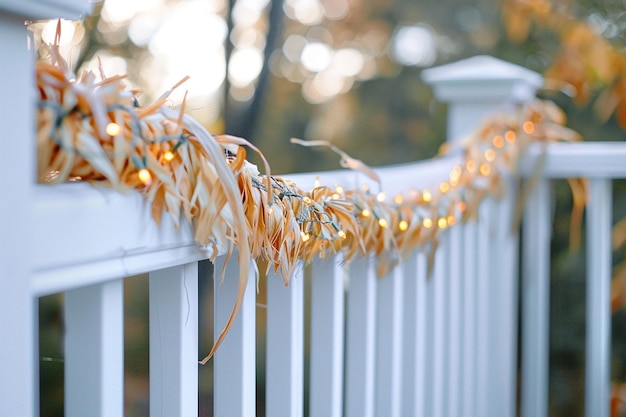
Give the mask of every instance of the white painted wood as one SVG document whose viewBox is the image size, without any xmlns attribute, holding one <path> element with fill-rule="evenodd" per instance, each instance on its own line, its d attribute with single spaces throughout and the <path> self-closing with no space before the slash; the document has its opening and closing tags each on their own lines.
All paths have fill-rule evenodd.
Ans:
<svg viewBox="0 0 626 417">
<path fill-rule="evenodd" d="M 376 416 L 401 417 L 401 406 L 403 359 L 403 330 L 404 326 L 403 311 L 404 272 L 402 268 L 394 268 L 391 272 L 377 280 L 377 333 L 376 356 Z"/>
<path fill-rule="evenodd" d="M 448 129 L 448 141 L 458 141 L 476 128 L 478 123 L 487 116 L 500 109 L 503 104 L 510 103 L 526 102 L 534 98 L 537 89 L 544 83 L 540 75 L 525 68 L 488 56 L 476 56 L 467 59 L 438 67 L 428 69 L 422 72 L 422 79 L 432 86 L 435 97 L 441 102 L 448 103 L 447 125 Z"/>
<path fill-rule="evenodd" d="M 585 416 L 609 417 L 611 389 L 610 383 L 611 375 L 611 311 L 610 307 L 612 252 L 611 244 L 612 224 L 612 185 L 611 180 L 595 179 L 590 181 L 589 192 L 589 201 L 586 220 L 588 265 L 587 266 L 587 301 L 585 383 Z"/>
<path fill-rule="evenodd" d="M 65 293 L 65 379 L 65 416 L 70 417 L 106 417 L 123 416 L 124 386 L 123 315 L 123 278 L 105 283 L 73 290 Z"/>
<path fill-rule="evenodd" d="M 537 161 L 541 158 L 545 158 L 541 174 L 542 178 L 578 178 L 582 177 L 593 178 L 626 178 L 626 165 L 624 161 L 626 157 L 626 142 L 595 142 L 561 143 L 551 143 L 544 147 L 539 144 L 531 145 L 520 162 L 519 169 L 522 175 L 528 177 L 532 176 L 537 166 Z"/>
<path fill-rule="evenodd" d="M 149 284 L 150 332 L 150 415 L 154 417 L 166 416 L 177 417 L 197 417 L 198 411 L 198 263 L 194 262 L 149 273 Z"/>
<path fill-rule="evenodd" d="M 432 349 L 430 353 L 430 359 L 432 363 L 432 410 L 430 415 L 447 416 L 447 406 L 449 401 L 447 387 L 448 351 L 448 301 L 448 262 L 449 234 L 445 232 L 440 235 L 440 243 L 435 256 L 433 272 L 431 277 L 433 290 L 432 294 Z"/>
<path fill-rule="evenodd" d="M 459 416 L 463 414 L 461 406 L 463 365 L 462 361 L 463 349 L 462 313 L 463 309 L 462 281 L 464 268 L 463 257 L 463 229 L 460 225 L 456 225 L 449 230 L 448 253 L 448 261 L 447 288 L 448 300 L 446 304 L 448 311 L 447 338 L 448 342 L 447 375 L 447 416 Z"/>
<path fill-rule="evenodd" d="M 256 387 L 255 372 L 256 366 L 255 347 L 256 295 L 256 278 L 251 265 L 243 302 L 229 332 L 213 358 L 214 364 L 214 416 L 219 417 L 254 417 L 256 413 Z M 219 282 L 226 258 L 222 255 L 215 260 L 215 335 L 216 339 L 224 327 L 232 311 L 236 299 L 239 276 L 239 265 L 235 253 L 227 266 L 224 282 Z"/>
<path fill-rule="evenodd" d="M 340 256 L 334 256 L 328 259 L 321 260 L 317 259 L 312 263 L 311 302 L 310 359 L 310 374 L 309 413 L 310 417 L 341 417 L 343 413 L 344 329 L 344 299 L 344 275 Z"/>
<path fill-rule="evenodd" d="M 404 332 L 402 386 L 402 416 L 427 416 L 425 409 L 426 405 L 426 373 L 428 360 L 427 353 L 427 328 L 428 324 L 426 287 L 427 283 L 427 262 L 425 253 L 416 251 L 399 267 L 403 269 L 404 279 L 403 302 L 405 327 Z"/>
<path fill-rule="evenodd" d="M 21 0 L 17 1 L 13 0 L 0 0 L 0 13 L 5 14 L 13 14 L 23 21 L 25 19 L 50 19 L 63 18 L 75 20 L 79 20 L 92 10 L 93 1 L 79 0 Z"/>
<path fill-rule="evenodd" d="M 299 417 L 303 415 L 304 409 L 303 395 L 304 391 L 304 283 L 303 267 L 299 264 L 289 282 L 289 286 L 285 287 L 283 277 L 272 273 L 267 275 L 267 347 L 266 370 L 266 415 L 280 417 Z"/>
<path fill-rule="evenodd" d="M 34 335 L 36 327 L 36 312 L 33 308 L 35 301 L 31 297 L 30 288 L 32 277 L 32 261 L 30 250 L 33 241 L 32 214 L 33 186 L 35 179 L 35 138 L 33 124 L 34 117 L 33 58 L 26 48 L 27 33 L 22 21 L 0 13 L 0 49 L 3 55 L 2 72 L 0 79 L 0 142 L 7 155 L 0 165 L 0 186 L 3 191 L 3 202 L 0 206 L 0 324 L 6 342 L 1 345 L 0 352 L 4 360 L 0 361 L 0 401 L 2 413 L 11 416 L 25 416 L 38 415 L 37 397 L 38 387 L 38 358 L 37 339 Z"/>
<path fill-rule="evenodd" d="M 461 400 L 461 409 L 469 415 L 476 415 L 476 389 L 475 376 L 477 372 L 476 359 L 477 338 L 476 334 L 477 318 L 477 264 L 478 254 L 477 245 L 478 227 L 476 222 L 472 221 L 462 225 L 464 246 L 463 257 L 464 270 L 463 279 L 463 335 L 462 380 L 463 394 Z"/>
<path fill-rule="evenodd" d="M 376 279 L 374 266 L 372 260 L 359 258 L 352 261 L 349 266 L 349 288 L 347 302 L 346 372 L 345 393 L 345 417 L 375 417 L 375 362 L 376 354 L 375 350 L 376 342 Z"/>
<path fill-rule="evenodd" d="M 492 356 L 496 365 L 492 373 L 492 382 L 490 386 L 490 416 L 515 416 L 517 409 L 517 395 L 518 367 L 517 363 L 518 327 L 518 302 L 519 294 L 518 261 L 519 237 L 517 229 L 514 230 L 514 217 L 517 201 L 517 186 L 515 178 L 504 176 L 506 190 L 504 196 L 497 201 L 493 223 L 495 237 L 492 242 L 492 249 L 495 265 L 491 284 L 492 292 L 492 311 L 493 325 Z"/>
<path fill-rule="evenodd" d="M 547 416 L 548 408 L 548 375 L 549 341 L 550 243 L 552 227 L 550 220 L 550 185 L 548 180 L 542 179 L 537 183 L 526 201 L 523 223 L 522 274 L 522 319 L 521 394 L 521 417 L 540 417 Z"/>
<path fill-rule="evenodd" d="M 476 303 L 476 372 L 475 377 L 476 391 L 476 416 L 489 416 L 489 392 L 494 364 L 491 356 L 492 348 L 491 344 L 494 340 L 490 305 L 493 301 L 493 295 L 491 286 L 492 281 L 494 257 L 497 253 L 492 251 L 492 218 L 494 214 L 494 201 L 489 198 L 482 202 L 479 211 L 479 218 L 477 228 L 477 252 Z"/>
</svg>

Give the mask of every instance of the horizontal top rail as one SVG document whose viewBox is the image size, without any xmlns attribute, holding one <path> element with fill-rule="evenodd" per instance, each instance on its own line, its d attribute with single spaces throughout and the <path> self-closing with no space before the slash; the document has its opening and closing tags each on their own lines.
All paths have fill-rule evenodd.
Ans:
<svg viewBox="0 0 626 417">
<path fill-rule="evenodd" d="M 567 143 L 552 143 L 547 145 L 537 144 L 532 145 L 520 162 L 519 169 L 521 176 L 528 177 L 534 175 L 536 169 L 541 169 L 541 176 L 545 178 L 626 178 L 626 142 L 589 142 Z"/>
</svg>

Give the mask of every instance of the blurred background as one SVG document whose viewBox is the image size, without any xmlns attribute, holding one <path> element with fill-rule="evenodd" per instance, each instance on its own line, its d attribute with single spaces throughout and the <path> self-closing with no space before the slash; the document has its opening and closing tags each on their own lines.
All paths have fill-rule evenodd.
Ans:
<svg viewBox="0 0 626 417">
<path fill-rule="evenodd" d="M 62 21 L 61 49 L 78 75 L 86 69 L 108 76 L 128 73 L 127 88 L 137 91 L 141 106 L 150 104 L 185 76 L 192 77 L 170 95 L 171 107 L 178 108 L 187 90 L 186 111 L 214 134 L 226 133 L 247 138 L 263 151 L 275 174 L 338 169 L 338 157 L 333 153 L 298 147 L 289 143 L 291 137 L 329 141 L 372 167 L 434 157 L 445 138 L 445 106 L 434 101 L 430 90 L 419 78 L 423 69 L 480 54 L 488 54 L 544 74 L 547 81 L 539 96 L 555 101 L 568 114 L 568 125 L 588 140 L 623 140 L 626 123 L 626 3 L 621 0 L 290 0 L 107 0 L 95 3 L 93 13 L 80 22 Z M 572 196 L 566 182 L 556 182 L 551 318 L 550 408 L 552 416 L 582 416 L 584 377 L 584 261 L 568 248 Z M 126 281 L 126 416 L 147 416 L 147 276 Z M 53 296 L 40 300 L 41 399 L 43 416 L 62 416 L 62 383 L 63 373 L 61 297 Z M 621 304 L 616 306 L 613 323 L 614 386 L 626 383 L 626 322 Z M 31 23 L 35 44 L 53 42 L 57 21 Z M 211 367 L 202 368 L 201 415 L 210 415 Z M 210 315 L 212 278 L 210 265 L 203 265 L 202 307 Z M 626 216 L 626 195 L 623 182 L 615 182 L 615 221 Z M 201 354 L 212 345 L 211 328 L 201 322 Z M 615 248 L 615 263 L 623 259 L 623 248 Z M 255 155 L 249 155 L 251 161 L 260 164 Z"/>
</svg>

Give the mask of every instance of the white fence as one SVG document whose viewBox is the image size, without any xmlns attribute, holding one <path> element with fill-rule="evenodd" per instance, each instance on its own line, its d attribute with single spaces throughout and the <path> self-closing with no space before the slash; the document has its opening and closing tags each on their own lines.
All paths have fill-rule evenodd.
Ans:
<svg viewBox="0 0 626 417">
<path fill-rule="evenodd" d="M 34 179 L 32 61 L 25 49 L 24 18 L 70 16 L 80 7 L 70 2 L 45 3 L 0 1 L 0 40 L 5 57 L 0 100 L 3 146 L 12 150 L 0 168 L 0 185 L 5 192 L 0 219 L 2 242 L 0 253 L 0 321 L 6 342 L 0 348 L 0 405 L 5 415 L 38 415 L 38 358 L 35 320 L 37 297 L 62 291 L 65 295 L 66 416 L 123 416 L 123 279 L 133 274 L 150 272 L 150 414 L 154 416 L 196 416 L 198 412 L 198 262 L 210 255 L 195 246 L 189 227 L 176 232 L 167 219 L 157 228 L 139 195 L 125 195 L 80 184 L 36 185 Z M 516 193 L 515 181 L 509 177 L 508 194 L 501 200 L 486 199 L 480 208 L 479 221 L 449 228 L 443 236 L 431 277 L 427 276 L 425 255 L 417 252 L 385 278 L 376 279 L 372 259 L 357 260 L 343 267 L 338 257 L 312 263 L 309 408 L 304 411 L 304 290 L 303 268 L 298 270 L 286 289 L 280 277 L 268 276 L 266 416 L 512 416 L 517 414 L 518 238 L 511 230 Z M 547 416 L 549 239 L 551 234 L 549 179 L 583 175 L 592 178 L 588 230 L 589 241 L 587 367 L 587 415 L 608 416 L 610 317 L 610 179 L 626 177 L 626 147 L 622 144 L 549 145 L 546 167 L 526 206 L 522 255 L 522 416 Z M 471 129 L 477 120 L 507 100 L 526 100 L 540 83 L 535 73 L 482 57 L 425 73 L 439 99 L 450 102 L 449 137 L 459 137 Z M 215 356 L 215 416 L 255 416 L 255 282 L 250 278 L 244 304 L 226 340 Z M 379 169 L 385 190 L 390 193 L 439 184 L 456 161 L 450 158 Z M 230 263 L 224 283 L 215 287 L 215 328 L 220 331 L 234 303 L 237 263 Z M 319 173 L 321 183 L 358 187 L 362 179 L 352 172 Z M 522 167 L 522 175 L 531 175 L 539 150 L 533 148 Z M 303 189 L 313 182 L 315 174 L 292 176 Z"/>
</svg>

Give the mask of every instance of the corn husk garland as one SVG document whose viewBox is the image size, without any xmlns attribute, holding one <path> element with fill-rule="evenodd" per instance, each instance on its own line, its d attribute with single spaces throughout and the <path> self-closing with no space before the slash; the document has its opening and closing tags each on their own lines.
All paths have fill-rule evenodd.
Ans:
<svg viewBox="0 0 626 417">
<path fill-rule="evenodd" d="M 80 180 L 126 192 L 133 190 L 141 192 L 151 207 L 154 220 L 159 224 L 165 211 L 177 227 L 183 219 L 193 226 L 195 240 L 214 249 L 212 254 L 229 253 L 237 246 L 240 266 L 239 293 L 230 318 L 210 353 L 201 363 L 206 363 L 225 336 L 241 304 L 252 260 L 263 261 L 271 269 L 282 276 L 286 286 L 299 261 L 307 262 L 341 252 L 346 263 L 357 256 L 374 256 L 377 261 L 377 274 L 382 277 L 417 248 L 427 251 L 432 265 L 440 234 L 458 221 L 476 219 L 479 203 L 486 197 L 500 195 L 504 186 L 503 173 L 515 173 L 519 158 L 530 143 L 557 140 L 579 140 L 578 135 L 564 127 L 564 114 L 550 102 L 535 101 L 510 114 L 494 116 L 472 134 L 455 145 L 442 148 L 441 155 L 462 152 L 463 162 L 452 169 L 448 180 L 431 190 L 410 190 L 389 202 L 368 190 L 341 190 L 321 185 L 305 191 L 288 179 L 271 176 L 270 168 L 260 152 L 244 139 L 226 135 L 213 137 L 193 119 L 184 115 L 184 104 L 178 113 L 165 106 L 168 91 L 156 102 L 145 107 L 137 106 L 133 93 L 126 90 L 121 76 L 97 80 L 95 74 L 87 73 L 76 79 L 54 46 L 49 46 L 49 60 L 36 63 L 39 97 L 37 132 L 38 172 L 41 183 L 56 183 Z M 355 170 L 380 183 L 374 170 L 327 142 L 291 139 L 300 145 L 328 147 L 339 155 L 343 166 Z M 246 160 L 246 147 L 260 154 L 264 162 L 264 176 Z M 584 183 L 575 182 L 577 193 L 575 210 L 584 205 Z"/>
</svg>

